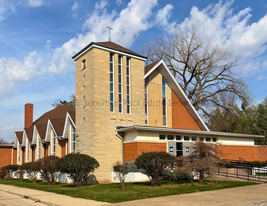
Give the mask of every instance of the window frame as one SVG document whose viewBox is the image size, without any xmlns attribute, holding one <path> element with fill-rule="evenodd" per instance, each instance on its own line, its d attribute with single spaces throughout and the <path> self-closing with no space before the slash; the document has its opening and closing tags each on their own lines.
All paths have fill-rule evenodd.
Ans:
<svg viewBox="0 0 267 206">
<path fill-rule="evenodd" d="M 110 102 L 109 100 L 110 104 L 110 112 L 114 113 L 115 112 L 114 101 L 115 88 L 114 87 L 114 54 L 112 53 L 111 52 L 109 57 L 110 59 L 110 65 L 109 69 L 110 77 Z"/>
<path fill-rule="evenodd" d="M 123 65 L 122 63 L 123 57 L 122 55 L 118 55 L 118 109 L 119 113 L 123 114 L 123 71 L 122 67 L 123 69 Z"/>
<path fill-rule="evenodd" d="M 163 111 L 162 116 L 163 114 L 163 126 L 167 126 L 167 99 L 166 95 L 167 97 L 166 92 L 166 83 L 163 77 L 162 78 L 162 107 Z M 164 104 L 165 101 L 165 106 Z"/>
<path fill-rule="evenodd" d="M 131 103 L 130 105 L 131 99 L 131 74 L 130 76 L 131 72 L 131 68 L 130 66 L 131 62 L 131 58 L 130 57 L 126 57 L 126 109 L 127 114 L 131 114 Z M 128 80 L 130 81 L 127 81 Z"/>
</svg>

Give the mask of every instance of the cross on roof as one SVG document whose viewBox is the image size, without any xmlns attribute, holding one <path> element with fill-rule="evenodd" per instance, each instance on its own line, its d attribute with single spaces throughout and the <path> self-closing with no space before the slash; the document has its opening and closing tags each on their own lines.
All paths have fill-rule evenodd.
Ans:
<svg viewBox="0 0 267 206">
<path fill-rule="evenodd" d="M 109 41 L 111 41 L 111 34 L 110 30 L 113 30 L 113 27 L 112 29 L 110 25 L 106 27 L 109 29 Z"/>
</svg>

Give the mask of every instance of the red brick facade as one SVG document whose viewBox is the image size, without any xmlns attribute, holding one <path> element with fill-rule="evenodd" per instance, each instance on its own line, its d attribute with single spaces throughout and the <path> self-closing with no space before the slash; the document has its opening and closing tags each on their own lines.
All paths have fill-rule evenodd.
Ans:
<svg viewBox="0 0 267 206">
<path fill-rule="evenodd" d="M 174 92 L 172 90 L 172 128 L 179 129 L 197 130 L 201 130 L 195 121 L 181 102 Z"/>
<path fill-rule="evenodd" d="M 4 166 L 10 165 L 12 161 L 12 146 L 0 146 L 0 168 Z"/>
<path fill-rule="evenodd" d="M 224 159 L 239 160 L 239 158 L 241 158 L 247 161 L 266 161 L 267 159 L 267 146 L 242 146 L 224 145 L 217 145 L 216 147 L 219 149 L 222 154 L 222 155 L 219 154 L 218 156 Z"/>
<path fill-rule="evenodd" d="M 165 151 L 166 153 L 166 143 L 147 143 L 135 142 L 133 143 L 125 143 L 124 146 L 124 161 L 134 161 L 138 156 L 142 154 L 142 152 L 160 151 Z"/>
</svg>

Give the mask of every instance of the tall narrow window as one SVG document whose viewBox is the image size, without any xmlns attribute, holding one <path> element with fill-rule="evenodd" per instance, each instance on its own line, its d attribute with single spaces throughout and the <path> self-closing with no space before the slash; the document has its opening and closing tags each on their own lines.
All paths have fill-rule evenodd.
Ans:
<svg viewBox="0 0 267 206">
<path fill-rule="evenodd" d="M 37 159 L 40 159 L 41 157 L 41 140 L 39 136 L 38 141 L 38 154 Z"/>
<path fill-rule="evenodd" d="M 167 125 L 166 112 L 166 84 L 163 78 L 162 79 L 162 98 L 163 114 L 163 126 L 166 126 Z"/>
<path fill-rule="evenodd" d="M 114 71 L 113 58 L 114 60 L 113 56 L 114 56 L 111 52 L 110 54 L 110 111 L 113 112 L 114 112 Z"/>
<path fill-rule="evenodd" d="M 131 112 L 130 103 L 131 99 L 130 92 L 130 58 L 127 57 L 126 62 L 126 75 L 127 91 L 127 114 L 130 114 Z"/>
<path fill-rule="evenodd" d="M 122 56 L 118 56 L 118 107 L 119 113 L 122 113 L 122 101 L 123 95 L 122 97 L 123 92 L 122 89 L 123 91 L 122 82 Z"/>
<path fill-rule="evenodd" d="M 84 60 L 86 59 L 82 60 L 82 69 L 83 71 L 86 67 L 86 60 Z"/>
<path fill-rule="evenodd" d="M 145 89 L 144 87 L 145 91 L 145 106 L 144 104 L 145 108 L 145 124 L 148 124 L 148 97 L 147 88 L 148 82 L 148 78 L 146 78 L 145 81 Z"/>
<path fill-rule="evenodd" d="M 51 131 L 52 135 L 52 154 L 50 155 L 56 156 L 56 136 L 53 131 L 52 133 Z"/>
<path fill-rule="evenodd" d="M 75 153 L 76 145 L 76 140 L 75 131 L 75 127 L 71 126 L 71 153 Z"/>
</svg>

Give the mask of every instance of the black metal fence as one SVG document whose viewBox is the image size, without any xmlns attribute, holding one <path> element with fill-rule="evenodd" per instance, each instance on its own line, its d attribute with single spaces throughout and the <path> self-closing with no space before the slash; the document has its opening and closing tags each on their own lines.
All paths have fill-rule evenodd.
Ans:
<svg viewBox="0 0 267 206">
<path fill-rule="evenodd" d="M 240 158 L 240 160 L 239 161 L 235 160 L 225 160 L 221 163 L 216 172 L 219 176 L 220 175 L 228 177 L 244 179 L 250 181 L 255 181 L 267 183 L 267 162 L 249 162 L 244 160 Z"/>
</svg>

